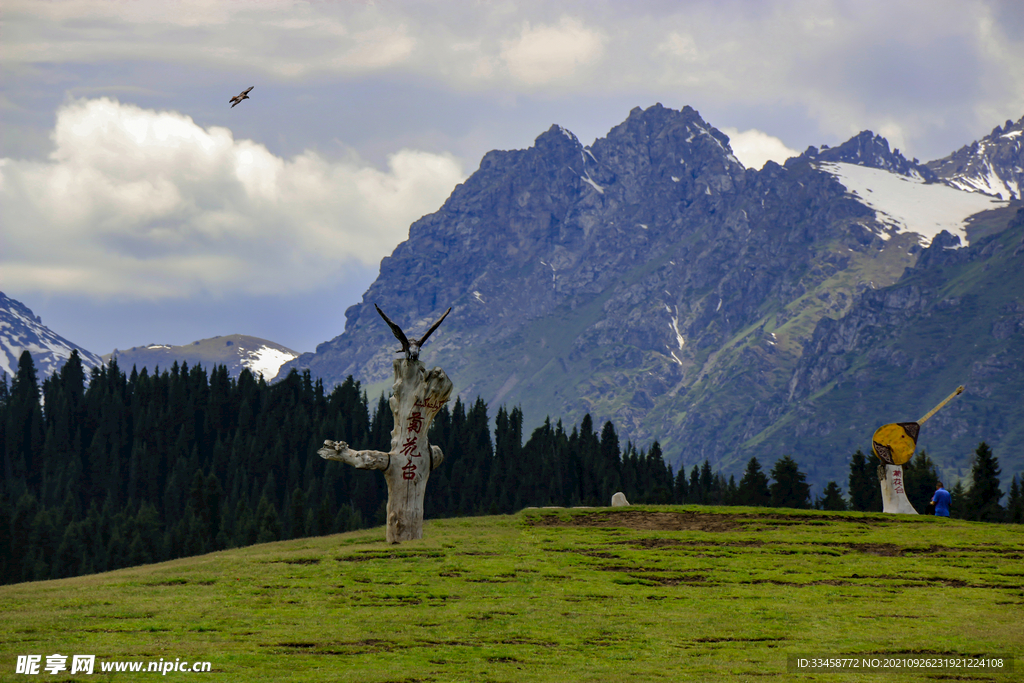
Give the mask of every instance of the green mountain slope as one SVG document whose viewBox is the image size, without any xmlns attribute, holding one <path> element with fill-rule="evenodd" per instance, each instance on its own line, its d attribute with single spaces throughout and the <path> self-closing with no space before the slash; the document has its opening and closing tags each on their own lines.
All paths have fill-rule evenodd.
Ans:
<svg viewBox="0 0 1024 683">
<path fill-rule="evenodd" d="M 988 443 L 1001 462 L 1005 491 L 1012 476 L 1024 471 L 1024 382 L 1024 210 L 1020 210 L 1004 230 L 980 239 L 968 249 L 953 249 L 948 241 L 938 239 L 896 285 L 865 293 L 842 320 L 822 320 L 804 352 L 789 389 L 792 402 L 779 412 L 773 425 L 745 442 L 742 456 L 780 452 L 788 447 L 819 454 L 811 469 L 817 469 L 817 478 L 845 481 L 844 460 L 835 456 L 869 449 L 873 429 L 889 422 L 916 420 L 962 383 L 966 391 L 923 426 L 918 445 L 936 462 L 945 477 L 954 481 L 969 475 L 970 455 L 982 439 Z M 991 223 L 978 229 L 993 231 Z"/>
</svg>

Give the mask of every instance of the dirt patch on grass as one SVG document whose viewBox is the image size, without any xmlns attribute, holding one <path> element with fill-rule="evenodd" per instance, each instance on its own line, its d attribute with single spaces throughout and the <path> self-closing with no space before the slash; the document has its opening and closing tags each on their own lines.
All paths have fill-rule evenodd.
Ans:
<svg viewBox="0 0 1024 683">
<path fill-rule="evenodd" d="M 777 642 L 787 640 L 785 637 L 776 638 L 768 637 L 742 638 L 730 637 L 703 637 L 699 638 L 693 639 L 691 642 L 704 643 L 737 642 Z"/>
<path fill-rule="evenodd" d="M 763 546 L 764 542 L 759 540 L 741 541 L 727 541 L 719 542 L 684 540 L 668 538 L 645 538 L 632 540 L 616 541 L 615 544 L 626 545 L 648 549 L 667 547 L 758 547 Z"/>
<path fill-rule="evenodd" d="M 546 515 L 529 518 L 529 522 L 536 526 L 622 527 L 638 530 L 683 530 L 726 531 L 736 528 L 739 524 L 736 515 L 707 515 L 685 512 L 616 511 L 585 514 L 578 514 L 565 518 L 559 515 Z"/>
<path fill-rule="evenodd" d="M 712 532 L 743 530 L 750 526 L 759 526 L 769 522 L 778 525 L 811 525 L 837 521 L 862 524 L 875 524 L 884 521 L 867 518 L 851 518 L 835 515 L 822 516 L 788 515 L 775 513 L 757 514 L 711 514 L 685 511 L 679 512 L 658 512 L 638 510 L 613 510 L 565 516 L 561 514 L 541 514 L 526 516 L 526 522 L 535 526 L 618 527 L 639 530 L 694 530 Z"/>
<path fill-rule="evenodd" d="M 339 562 L 360 562 L 376 560 L 404 560 L 433 559 L 445 557 L 444 553 L 437 551 L 418 551 L 370 550 L 351 555 L 338 556 L 334 559 Z"/>
<path fill-rule="evenodd" d="M 282 654 L 348 655 L 347 656 L 390 652 L 401 646 L 391 642 L 377 639 L 366 639 L 354 641 L 314 642 L 283 642 L 272 645 L 262 645 Z"/>
<path fill-rule="evenodd" d="M 843 543 L 838 545 L 869 554 L 886 557 L 891 557 L 904 556 L 906 549 L 898 545 L 886 543 Z"/>
<path fill-rule="evenodd" d="M 312 557 L 310 558 L 292 558 L 286 559 L 270 560 L 269 563 L 279 563 L 297 565 L 314 565 L 320 563 L 321 559 L 317 557 Z"/>
</svg>

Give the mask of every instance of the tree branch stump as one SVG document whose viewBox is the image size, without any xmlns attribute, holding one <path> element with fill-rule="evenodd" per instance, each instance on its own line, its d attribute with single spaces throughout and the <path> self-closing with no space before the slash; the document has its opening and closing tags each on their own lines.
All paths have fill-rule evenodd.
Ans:
<svg viewBox="0 0 1024 683">
<path fill-rule="evenodd" d="M 428 444 L 427 433 L 435 415 L 449 399 L 453 385 L 442 369 L 436 367 L 428 371 L 418 359 L 407 358 L 395 360 L 393 394 L 388 402 L 394 417 L 390 452 L 369 450 L 357 451 L 350 449 L 346 443 L 327 440 L 317 453 L 324 459 L 341 461 L 359 469 L 374 469 L 383 471 L 388 488 L 386 540 L 392 544 L 422 538 L 424 493 L 430 472 L 443 461 L 444 456 L 440 448 Z"/>
</svg>

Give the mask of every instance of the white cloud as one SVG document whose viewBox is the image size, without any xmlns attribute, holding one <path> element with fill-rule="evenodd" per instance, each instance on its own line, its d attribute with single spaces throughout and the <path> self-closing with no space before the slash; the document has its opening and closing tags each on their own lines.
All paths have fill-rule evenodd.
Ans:
<svg viewBox="0 0 1024 683">
<path fill-rule="evenodd" d="M 236 140 L 227 128 L 197 126 L 190 117 L 174 112 L 149 110 L 104 98 L 72 101 L 59 110 L 53 135 L 54 150 L 47 161 L 1 160 L 0 167 L 1 236 L 4 246 L 0 259 L 4 282 L 13 288 L 51 293 L 74 293 L 127 299 L 181 297 L 203 292 L 221 294 L 254 294 L 306 290 L 339 280 L 347 264 L 358 263 L 373 267 L 407 236 L 410 223 L 438 208 L 465 174 L 451 156 L 404 149 L 390 156 L 385 172 L 368 165 L 353 154 L 341 161 L 331 161 L 309 151 L 285 160 L 254 141 Z"/>
<path fill-rule="evenodd" d="M 726 127 L 721 129 L 730 139 L 730 145 L 735 155 L 745 167 L 759 169 L 769 160 L 781 164 L 788 158 L 799 155 L 798 151 L 789 148 L 778 138 L 756 129 L 742 131 Z"/>
<path fill-rule="evenodd" d="M 696 62 L 703 61 L 701 54 L 694 39 L 690 34 L 672 31 L 668 35 L 664 41 L 657 46 L 656 52 L 660 52 L 673 57 L 681 58 L 687 61 Z"/>
<path fill-rule="evenodd" d="M 525 22 L 518 38 L 504 42 L 501 56 L 514 79 L 526 85 L 543 85 L 572 77 L 582 68 L 593 63 L 602 57 L 604 38 L 600 33 L 585 26 L 579 21 L 564 15 L 555 26 L 546 25 L 532 26 Z"/>
</svg>

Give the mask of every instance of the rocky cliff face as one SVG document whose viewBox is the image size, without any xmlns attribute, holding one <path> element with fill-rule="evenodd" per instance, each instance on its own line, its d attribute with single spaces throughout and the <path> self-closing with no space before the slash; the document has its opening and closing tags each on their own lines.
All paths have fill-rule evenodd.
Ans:
<svg viewBox="0 0 1024 683">
<path fill-rule="evenodd" d="M 624 437 L 644 443 L 659 439 L 670 462 L 690 464 L 705 458 L 728 466 L 744 442 L 762 432 L 775 418 L 769 401 L 787 387 L 804 343 L 822 316 L 841 316 L 864 288 L 891 284 L 914 260 L 908 236 L 880 239 L 873 211 L 856 200 L 829 174 L 816 170 L 810 158 L 794 159 L 784 167 L 769 162 L 761 171 L 745 169 L 732 154 L 727 137 L 689 108 L 677 111 L 658 106 L 633 110 L 625 121 L 587 149 L 567 130 L 553 125 L 530 149 L 486 154 L 477 172 L 456 189 L 440 210 L 412 224 L 409 238 L 382 262 L 380 275 L 358 304 L 347 310 L 345 332 L 281 369 L 308 367 L 330 387 L 352 374 L 376 392 L 388 386 L 396 342 L 373 308 L 375 302 L 411 335 L 419 334 L 450 305 L 454 311 L 427 344 L 421 358 L 446 368 L 461 395 L 523 406 L 528 422 L 539 423 L 547 415 L 578 421 L 588 411 L 599 421 L 612 418 Z"/>
</svg>

